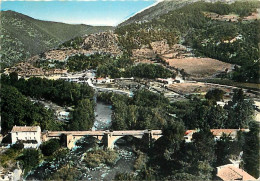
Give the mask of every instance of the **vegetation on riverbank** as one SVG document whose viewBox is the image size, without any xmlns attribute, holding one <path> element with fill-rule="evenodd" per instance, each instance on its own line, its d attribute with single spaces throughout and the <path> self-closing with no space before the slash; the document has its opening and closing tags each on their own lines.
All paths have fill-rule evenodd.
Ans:
<svg viewBox="0 0 260 181">
<path fill-rule="evenodd" d="M 82 85 L 61 80 L 51 80 L 33 77 L 27 80 L 22 78 L 18 80 L 17 73 L 11 73 L 10 76 L 2 74 L 1 79 L 1 83 L 2 87 L 1 92 L 1 111 L 2 120 L 1 124 L 3 133 L 5 134 L 12 129 L 13 125 L 21 126 L 25 125 L 29 126 L 34 125 L 40 125 L 42 130 L 46 129 L 47 130 L 85 130 L 92 127 L 95 119 L 94 112 L 94 102 L 93 100 L 94 92 L 92 88 L 85 84 Z M 62 106 L 74 106 L 74 110 L 72 114 L 72 118 L 68 124 L 63 123 L 55 120 L 54 112 L 50 109 L 46 109 L 43 104 L 31 102 L 26 96 L 30 96 L 32 98 L 49 100 Z"/>
</svg>

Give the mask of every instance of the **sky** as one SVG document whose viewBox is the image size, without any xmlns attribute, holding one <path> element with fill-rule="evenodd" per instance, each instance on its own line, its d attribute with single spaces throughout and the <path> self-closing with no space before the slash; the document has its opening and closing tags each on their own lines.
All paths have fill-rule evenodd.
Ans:
<svg viewBox="0 0 260 181">
<path fill-rule="evenodd" d="M 77 0 L 63 1 L 52 1 L 1 1 L 1 10 L 5 11 L 7 10 L 11 10 L 27 15 L 36 19 L 76 24 L 101 25 L 115 26 L 125 20 L 144 9 L 158 3 L 158 0 L 100 0 L 87 0 L 81 1 Z"/>
</svg>

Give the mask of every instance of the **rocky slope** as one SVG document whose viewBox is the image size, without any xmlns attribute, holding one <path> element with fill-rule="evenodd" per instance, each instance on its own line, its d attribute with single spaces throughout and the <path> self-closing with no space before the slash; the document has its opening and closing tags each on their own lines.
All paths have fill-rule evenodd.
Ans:
<svg viewBox="0 0 260 181">
<path fill-rule="evenodd" d="M 116 34 L 115 34 L 111 31 L 108 31 L 104 32 L 96 33 L 80 37 L 81 40 L 78 42 L 75 49 L 75 42 L 72 47 L 70 45 L 73 41 L 73 40 L 70 42 L 66 42 L 66 46 L 63 45 L 65 44 L 61 44 L 59 48 L 52 49 L 38 55 L 32 57 L 28 59 L 28 61 L 33 63 L 40 60 L 45 61 L 60 61 L 65 62 L 68 58 L 77 54 L 84 54 L 88 55 L 96 53 L 106 53 L 114 55 L 118 55 L 122 53 L 122 52 L 118 45 L 118 38 Z"/>
</svg>

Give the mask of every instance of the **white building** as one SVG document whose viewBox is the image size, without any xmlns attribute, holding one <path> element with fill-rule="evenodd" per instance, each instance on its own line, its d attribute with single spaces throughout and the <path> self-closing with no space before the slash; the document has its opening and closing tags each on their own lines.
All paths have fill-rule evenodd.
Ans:
<svg viewBox="0 0 260 181">
<path fill-rule="evenodd" d="M 41 143 L 41 130 L 40 126 L 14 126 L 11 132 L 12 144 L 15 144 L 18 140 L 23 142 L 25 148 L 37 148 Z"/>
</svg>

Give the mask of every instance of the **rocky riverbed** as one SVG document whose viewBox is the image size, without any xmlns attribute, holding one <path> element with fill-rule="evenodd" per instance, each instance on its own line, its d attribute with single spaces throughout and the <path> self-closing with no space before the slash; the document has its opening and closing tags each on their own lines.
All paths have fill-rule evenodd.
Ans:
<svg viewBox="0 0 260 181">
<path fill-rule="evenodd" d="M 35 170 L 28 174 L 27 179 L 32 180 L 30 179 L 44 180 L 48 178 L 62 168 L 68 166 L 77 169 L 77 180 L 100 180 L 109 181 L 114 179 L 115 175 L 119 173 L 123 173 L 135 171 L 133 167 L 136 157 L 136 155 L 130 146 L 126 146 L 126 142 L 123 141 L 124 144 L 115 145 L 114 149 L 119 156 L 115 164 L 112 166 L 107 165 L 102 163 L 98 166 L 94 168 L 89 168 L 84 160 L 87 156 L 87 152 L 95 148 L 102 149 L 103 147 L 102 142 L 92 137 L 84 137 L 76 143 L 77 146 L 71 150 L 67 150 L 65 149 L 48 160 L 46 160 L 39 165 Z M 94 125 L 92 130 L 106 130 L 110 128 L 112 123 L 111 122 L 112 106 L 105 104 L 101 102 L 97 102 L 95 110 L 96 118 Z"/>
</svg>

